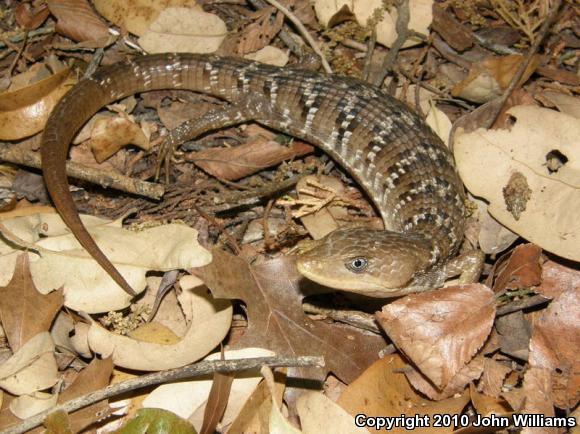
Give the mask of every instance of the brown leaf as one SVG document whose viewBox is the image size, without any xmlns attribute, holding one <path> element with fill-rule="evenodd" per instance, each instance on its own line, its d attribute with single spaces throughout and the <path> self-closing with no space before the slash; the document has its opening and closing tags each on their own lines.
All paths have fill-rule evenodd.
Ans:
<svg viewBox="0 0 580 434">
<path fill-rule="evenodd" d="M 461 369 L 448 383 L 442 390 L 438 388 L 423 375 L 412 367 L 405 371 L 405 375 L 414 388 L 425 395 L 430 399 L 439 401 L 453 396 L 456 394 L 462 394 L 465 390 L 466 386 L 480 377 L 484 368 L 484 364 L 483 357 L 478 356 L 465 365 Z"/>
<path fill-rule="evenodd" d="M 93 11 L 91 7 L 86 0 L 46 0 L 51 13 L 56 17 L 57 23 L 56 30 L 60 33 L 78 42 L 103 38 L 107 38 L 109 35 L 107 26 Z"/>
<path fill-rule="evenodd" d="M 294 141 L 288 145 L 282 145 L 262 135 L 257 135 L 245 144 L 230 148 L 209 149 L 190 154 L 187 158 L 205 171 L 218 178 L 232 181 L 245 177 L 286 160 L 307 154 L 313 151 L 313 147 L 299 141 Z"/>
<path fill-rule="evenodd" d="M 213 381 L 204 412 L 203 424 L 200 430 L 200 434 L 213 434 L 225 411 L 228 401 L 232 384 L 234 377 L 233 373 L 224 374 L 217 372 L 213 374 Z"/>
<path fill-rule="evenodd" d="M 549 260 L 542 265 L 542 273 L 541 284 L 533 289 L 534 291 L 548 298 L 554 298 L 563 293 L 580 289 L 580 271 L 577 267 L 575 268 L 565 266 L 551 260 Z"/>
<path fill-rule="evenodd" d="M 272 398 L 267 382 L 263 381 L 259 384 L 250 397 L 246 402 L 238 415 L 227 431 L 228 434 L 243 434 L 247 433 L 264 434 L 269 434 L 269 420 L 273 399 L 277 402 L 282 402 L 286 377 L 286 373 L 278 370 L 274 372 L 275 390 L 275 396 Z"/>
<path fill-rule="evenodd" d="M 526 372 L 524 378 L 524 384 L 525 402 L 524 407 L 521 412 L 523 414 L 542 414 L 549 417 L 555 416 L 551 385 L 551 375 L 549 370 L 535 367 L 531 367 Z M 554 434 L 558 432 L 558 428 L 551 428 L 545 426 L 536 428 L 527 427 L 522 430 L 522 433 Z"/>
<path fill-rule="evenodd" d="M 496 398 L 500 396 L 504 380 L 508 374 L 512 371 L 512 368 L 493 359 L 489 358 L 484 358 L 484 369 L 483 374 L 479 382 L 477 389 L 479 392 L 483 392 L 486 395 Z"/>
<path fill-rule="evenodd" d="M 514 290 L 538 285 L 541 281 L 541 268 L 540 263 L 541 253 L 541 249 L 537 246 L 533 244 L 525 244 L 516 247 L 511 253 L 504 267 L 500 270 L 493 286 L 494 292 L 499 292 L 507 289 Z"/>
<path fill-rule="evenodd" d="M 24 253 L 18 256 L 12 278 L 7 286 L 0 288 L 0 316 L 2 324 L 12 351 L 16 353 L 29 339 L 41 332 L 49 331 L 51 323 L 63 304 L 64 299 L 62 289 L 46 295 L 41 294 L 35 287 L 29 268 L 28 254 Z"/>
<path fill-rule="evenodd" d="M 478 62 L 474 62 L 471 67 L 467 77 L 452 89 L 452 95 L 457 96 L 481 103 L 489 101 L 496 97 L 500 96 L 507 87 L 514 75 L 523 59 L 521 55 L 514 54 L 505 56 L 492 56 Z M 541 62 L 541 55 L 535 55 L 522 76 L 517 86 L 524 84 Z"/>
<path fill-rule="evenodd" d="M 580 359 L 577 354 L 580 347 L 580 288 L 563 293 L 553 300 L 534 326 L 530 347 L 530 365 L 534 367 L 543 368 L 551 371 L 552 381 L 553 397 L 557 406 L 567 409 L 573 408 L 580 399 Z"/>
<path fill-rule="evenodd" d="M 511 413 L 512 410 L 509 404 L 502 398 L 489 396 L 478 392 L 475 386 L 471 383 L 470 388 L 470 397 L 474 407 L 479 415 L 486 417 L 492 414 L 499 416 L 505 415 Z"/>
<path fill-rule="evenodd" d="M 70 400 L 101 389 L 108 386 L 113 369 L 113 364 L 111 358 L 100 360 L 95 358 L 89 365 L 80 372 L 72 384 L 59 395 L 58 403 L 62 404 Z M 73 412 L 69 416 L 73 432 L 78 432 L 91 424 L 107 415 L 110 409 L 106 400 L 104 400 Z"/>
<path fill-rule="evenodd" d="M 216 249 L 212 251 L 213 261 L 210 265 L 194 270 L 211 290 L 214 297 L 243 300 L 247 305 L 249 327 L 243 336 L 233 347 L 239 348 L 256 346 L 274 351 L 279 355 L 321 355 L 325 357 L 326 368 L 295 369 L 291 375 L 297 374 L 302 378 L 324 379 L 329 369 L 345 382 L 350 382 L 364 370 L 372 360 L 376 360 L 378 353 L 385 345 L 384 339 L 379 336 L 367 334 L 353 329 L 311 320 L 303 313 L 301 301 L 304 295 L 301 283 L 308 284 L 297 272 L 293 257 L 281 257 L 252 267 L 243 259 Z"/>
<path fill-rule="evenodd" d="M 510 314 L 499 317 L 496 321 L 495 327 L 499 336 L 499 341 L 501 352 L 525 361 L 528 359 L 528 347 L 531 334 L 531 327 L 521 311 L 517 311 Z"/>
<path fill-rule="evenodd" d="M 468 394 L 464 393 L 460 396 L 451 398 L 438 402 L 434 402 L 424 398 L 411 388 L 405 376 L 401 371 L 406 369 L 406 363 L 399 354 L 393 354 L 377 361 L 367 368 L 362 375 L 349 385 L 340 397 L 337 403 L 349 413 L 354 416 L 362 413 L 369 417 L 373 416 L 390 417 L 399 417 L 403 414 L 410 417 L 413 415 L 456 414 L 460 413 L 469 400 Z M 453 428 L 420 428 L 418 432 L 452 432 Z M 395 427 L 389 432 L 398 433 L 409 433 L 404 427 Z M 374 432 L 385 432 L 384 428 Z"/>
<path fill-rule="evenodd" d="M 241 55 L 257 51 L 270 43 L 282 27 L 284 20 L 284 15 L 272 7 L 266 7 L 258 11 L 258 17 L 255 22 L 245 27 L 239 34 L 236 52 Z"/>
<path fill-rule="evenodd" d="M 461 52 L 469 48 L 473 45 L 473 39 L 471 34 L 460 22 L 456 20 L 450 12 L 434 4 L 433 9 L 433 21 L 431 25 L 434 30 L 454 49 Z"/>
<path fill-rule="evenodd" d="M 482 284 L 471 284 L 448 287 L 425 293 L 409 295 L 383 307 L 382 311 L 375 314 L 379 323 L 397 347 L 407 355 L 424 375 L 439 388 L 444 388 L 448 383 L 472 358 L 484 343 L 492 328 L 495 312 L 495 302 L 491 290 Z"/>
<path fill-rule="evenodd" d="M 48 17 L 50 12 L 44 3 L 39 6 L 33 9 L 31 5 L 27 3 L 20 3 L 16 8 L 14 14 L 16 20 L 20 26 L 27 30 L 33 30 L 39 27 Z"/>
</svg>

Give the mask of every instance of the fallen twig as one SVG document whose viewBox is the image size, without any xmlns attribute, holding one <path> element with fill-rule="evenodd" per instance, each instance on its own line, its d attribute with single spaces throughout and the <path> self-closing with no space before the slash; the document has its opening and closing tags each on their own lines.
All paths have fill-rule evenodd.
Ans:
<svg viewBox="0 0 580 434">
<path fill-rule="evenodd" d="M 4 431 L 0 434 L 21 434 L 40 425 L 47 416 L 55 412 L 62 411 L 69 413 L 103 400 L 145 387 L 197 377 L 217 372 L 224 373 L 244 371 L 264 366 L 277 367 L 323 367 L 325 363 L 323 357 L 317 356 L 303 356 L 301 357 L 270 357 L 209 361 L 204 361 L 183 367 L 161 372 L 152 373 L 109 386 L 105 388 L 79 397 L 45 411 L 25 420 L 20 424 Z"/>
<path fill-rule="evenodd" d="M 381 72 L 376 78 L 373 83 L 375 86 L 380 87 L 389 73 L 393 68 L 397 56 L 400 49 L 401 49 L 409 34 L 408 25 L 410 17 L 409 4 L 409 0 L 400 0 L 397 9 L 398 15 L 396 23 L 397 38 L 391 46 L 380 70 Z"/>
<path fill-rule="evenodd" d="M 133 178 L 111 171 L 93 168 L 71 162 L 67 162 L 66 170 L 68 176 L 103 186 L 105 188 L 111 188 L 133 194 L 146 197 L 157 200 L 163 196 L 165 189 L 164 185 L 149 182 Z M 38 154 L 17 146 L 10 147 L 0 147 L 0 161 L 4 161 L 28 167 L 41 169 L 41 160 Z"/>
</svg>

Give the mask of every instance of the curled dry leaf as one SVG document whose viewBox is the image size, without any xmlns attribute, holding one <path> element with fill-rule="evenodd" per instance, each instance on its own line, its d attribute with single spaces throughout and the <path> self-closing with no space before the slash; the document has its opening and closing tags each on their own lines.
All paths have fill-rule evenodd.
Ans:
<svg viewBox="0 0 580 434">
<path fill-rule="evenodd" d="M 572 260 L 580 261 L 580 221 L 577 217 L 580 213 L 580 125 L 576 118 L 551 110 L 528 106 L 517 106 L 507 112 L 517 120 L 511 130 L 488 130 L 480 129 L 467 134 L 460 134 L 455 141 L 455 158 L 461 178 L 473 194 L 485 198 L 490 204 L 488 210 L 498 221 L 523 237 L 549 251 Z M 521 211 L 518 220 L 509 209 L 503 192 L 515 172 L 524 177 L 530 191 L 525 202 L 525 210 Z"/>
<path fill-rule="evenodd" d="M 70 88 L 76 80 L 70 70 L 67 68 L 45 78 L 15 90 L 10 90 L 0 94 L 0 140 L 16 140 L 36 134 L 43 129 L 50 113 L 58 101 Z"/>
<path fill-rule="evenodd" d="M 10 402 L 9 408 L 14 415 L 21 419 L 25 419 L 41 412 L 49 409 L 56 405 L 58 397 L 58 394 L 52 394 L 44 392 L 33 392 L 35 393 L 20 396 Z"/>
<path fill-rule="evenodd" d="M 364 428 L 356 426 L 354 418 L 337 404 L 321 393 L 313 391 L 307 391 L 299 397 L 297 404 L 297 411 L 300 418 L 302 434 L 316 434 L 328 432 L 329 428 L 329 421 L 331 421 L 332 429 L 332 433 L 343 434 L 369 434 L 368 430 Z"/>
<path fill-rule="evenodd" d="M 410 418 L 414 415 L 429 416 L 436 414 L 459 414 L 465 406 L 469 400 L 468 394 L 464 393 L 445 400 L 435 402 L 427 399 L 413 390 L 403 373 L 408 367 L 402 357 L 395 353 L 375 362 L 366 369 L 363 374 L 350 384 L 336 402 L 352 416 L 363 413 L 367 416 L 399 417 L 403 414 Z M 446 428 L 419 428 L 421 433 L 440 432 L 453 432 L 453 427 Z M 389 432 L 400 434 L 410 432 L 404 427 L 393 427 Z M 372 432 L 384 432 L 386 428 Z"/>
<path fill-rule="evenodd" d="M 5 390 L 14 395 L 23 395 L 46 389 L 54 385 L 59 380 L 57 363 L 54 355 L 55 347 L 49 332 L 43 332 L 38 334 L 29 340 L 13 355 L 0 365 L 0 388 Z"/>
<path fill-rule="evenodd" d="M 193 309 L 192 314 L 194 318 L 182 340 L 173 345 L 165 345 L 140 341 L 109 332 L 95 322 L 91 323 L 88 335 L 89 346 L 93 352 L 112 358 L 114 364 L 125 368 L 141 370 L 159 370 L 175 368 L 191 363 L 205 356 L 221 342 L 229 330 L 232 316 L 232 308 L 229 301 L 221 299 L 214 299 L 208 295 L 205 286 L 187 291 L 194 300 L 190 305 Z"/>
<path fill-rule="evenodd" d="M 580 98 L 568 95 L 563 93 L 550 91 L 546 91 L 541 94 L 541 97 L 545 98 L 557 107 L 560 112 L 567 114 L 576 118 L 580 119 Z"/>
<path fill-rule="evenodd" d="M 30 4 L 26 3 L 20 3 L 16 8 L 14 12 L 14 16 L 19 25 L 25 29 L 29 31 L 38 28 L 48 17 L 50 13 L 49 9 L 47 8 L 46 4 L 41 4 L 40 6 L 33 8 Z"/>
<path fill-rule="evenodd" d="M 562 293 L 556 298 L 552 302 L 542 314 L 534 326 L 530 343 L 530 354 L 529 358 L 530 366 L 547 369 L 551 375 L 552 388 L 554 401 L 558 407 L 569 409 L 574 408 L 580 399 L 580 360 L 578 356 L 578 348 L 580 348 L 580 288 Z"/>
<path fill-rule="evenodd" d="M 472 63 L 468 76 L 454 87 L 452 91 L 452 95 L 480 103 L 485 103 L 501 95 L 504 89 L 506 89 L 523 59 L 523 56 L 514 54 L 501 57 L 490 57 L 478 62 Z M 541 62 L 541 56 L 535 55 L 519 81 L 519 85 L 524 84 Z"/>
<path fill-rule="evenodd" d="M 397 37 L 396 27 L 397 13 L 396 8 L 392 7 L 387 11 L 384 10 L 384 2 L 381 0 L 316 0 L 314 3 L 315 12 L 321 24 L 326 27 L 334 25 L 338 16 L 343 15 L 349 11 L 353 14 L 359 24 L 365 27 L 376 11 L 383 11 L 382 19 L 376 27 L 377 41 L 385 46 L 390 47 Z M 408 28 L 422 34 L 428 34 L 433 15 L 432 12 L 433 4 L 433 0 L 409 0 L 410 18 Z M 408 37 L 403 47 L 407 47 L 421 43 L 422 41 L 415 37 Z"/>
<path fill-rule="evenodd" d="M 258 61 L 262 63 L 268 64 L 281 67 L 287 65 L 289 58 L 288 54 L 284 51 L 274 46 L 268 45 L 255 52 L 243 56 L 248 59 Z"/>
<path fill-rule="evenodd" d="M 11 233 L 40 249 L 40 255 L 30 252 L 32 277 L 40 292 L 45 294 L 64 286 L 65 305 L 71 309 L 94 313 L 122 309 L 130 304 L 131 297 L 118 287 L 78 243 L 58 216 L 54 214 L 41 214 L 4 221 L 5 225 Z M 135 232 L 119 228 L 120 222 L 103 224 L 103 220 L 82 218 L 100 247 L 125 277 L 131 286 L 141 292 L 146 286 L 145 274 L 151 270 L 168 271 L 172 269 L 184 269 L 205 265 L 211 261 L 211 254 L 197 243 L 197 231 L 183 225 L 173 224 L 149 228 L 139 232 Z M 18 250 L 0 240 L 0 285 L 5 284 L 11 278 Z"/>
<path fill-rule="evenodd" d="M 198 3 L 194 0 L 134 0 L 130 1 L 106 0 L 93 0 L 93 5 L 98 12 L 109 21 L 135 35 L 140 36 L 146 32 L 149 26 L 158 16 L 160 12 L 169 7 L 193 7 Z"/>
<path fill-rule="evenodd" d="M 95 122 L 91 133 L 90 146 L 97 162 L 101 163 L 114 154 L 124 146 L 130 144 L 135 145 L 146 151 L 150 149 L 151 145 L 147 137 L 140 126 L 127 117 L 121 116 L 113 117 L 102 118 Z"/>
<path fill-rule="evenodd" d="M 107 26 L 93 11 L 87 0 L 47 0 L 48 7 L 51 13 L 56 17 L 57 21 L 56 31 L 78 42 L 88 40 L 94 40 L 102 38 L 106 39 L 109 35 Z"/>
<path fill-rule="evenodd" d="M 154 21 L 150 24 L 147 30 L 139 39 L 140 46 L 148 53 L 178 52 L 199 53 L 211 53 L 217 50 L 227 34 L 227 28 L 225 22 L 216 15 L 205 12 L 201 7 L 183 8 L 171 7 L 162 11 Z"/>
<path fill-rule="evenodd" d="M 404 352 L 424 375 L 437 387 L 444 388 L 449 382 L 473 357 L 483 344 L 491 331 L 495 313 L 495 303 L 492 291 L 482 284 L 471 284 L 448 287 L 429 292 L 407 296 L 383 307 L 382 311 L 376 314 L 378 322 L 398 348 Z"/>
</svg>

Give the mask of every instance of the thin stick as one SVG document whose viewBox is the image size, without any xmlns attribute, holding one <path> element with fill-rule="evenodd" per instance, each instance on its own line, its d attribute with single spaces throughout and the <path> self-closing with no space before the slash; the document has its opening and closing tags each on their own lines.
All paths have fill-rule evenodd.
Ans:
<svg viewBox="0 0 580 434">
<path fill-rule="evenodd" d="M 481 127 L 488 129 L 492 126 L 501 112 L 505 103 L 512 93 L 520 81 L 524 73 L 530 64 L 534 54 L 538 51 L 539 47 L 549 32 L 551 25 L 556 17 L 562 2 L 562 0 L 556 0 L 553 6 L 545 20 L 541 28 L 535 41 L 528 51 L 525 58 L 521 63 L 506 89 L 486 122 Z"/>
<path fill-rule="evenodd" d="M 392 69 L 399 51 L 402 47 L 408 36 L 409 31 L 408 29 L 408 25 L 410 17 L 409 4 L 409 0 L 401 0 L 397 8 L 398 15 L 396 23 L 397 38 L 391 46 L 389 52 L 385 58 L 381 69 L 381 73 L 378 75 L 373 84 L 378 87 L 380 87 L 389 73 Z"/>
<path fill-rule="evenodd" d="M 8 38 L 7 41 L 14 43 L 17 43 L 23 41 L 25 37 L 25 33 L 28 33 L 28 37 L 31 38 L 47 34 L 54 32 L 54 28 L 53 25 L 48 27 L 41 28 L 28 32 L 24 32 L 20 34 L 15 35 Z M 7 47 L 6 41 L 0 41 L 0 49 Z"/>
<path fill-rule="evenodd" d="M 268 357 L 228 360 L 206 361 L 166 371 L 149 374 L 109 386 L 105 388 L 71 400 L 27 419 L 20 424 L 4 431 L 0 434 L 21 434 L 40 425 L 47 416 L 58 411 L 69 413 L 106 399 L 131 391 L 154 385 L 202 376 L 216 372 L 224 373 L 244 371 L 259 368 L 263 366 L 278 367 L 282 366 L 293 367 L 323 367 L 325 363 L 323 357 L 317 356 L 304 356 L 300 357 Z"/>
<path fill-rule="evenodd" d="M 163 185 L 149 182 L 129 177 L 123 175 L 112 171 L 93 168 L 67 161 L 66 170 L 68 176 L 100 185 L 106 188 L 111 188 L 133 194 L 157 200 L 163 196 L 165 189 Z M 41 160 L 38 154 L 17 146 L 13 146 L 8 148 L 0 147 L 0 161 L 8 162 L 28 167 L 41 169 Z"/>
<path fill-rule="evenodd" d="M 319 48 L 316 42 L 305 27 L 295 15 L 282 5 L 276 0 L 264 0 L 282 12 L 297 28 L 301 34 L 307 41 L 310 45 L 316 54 L 320 57 L 322 65 L 324 69 L 328 74 L 332 74 L 332 70 L 325 57 L 321 50 Z"/>
</svg>

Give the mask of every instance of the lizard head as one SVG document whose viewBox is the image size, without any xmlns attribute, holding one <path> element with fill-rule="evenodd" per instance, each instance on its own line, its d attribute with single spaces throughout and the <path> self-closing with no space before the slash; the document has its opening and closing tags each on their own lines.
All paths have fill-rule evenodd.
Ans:
<svg viewBox="0 0 580 434">
<path fill-rule="evenodd" d="M 298 271 L 305 277 L 315 282 L 332 288 L 375 297 L 387 297 L 398 296 L 418 290 L 413 285 L 415 277 L 421 275 L 433 265 L 434 260 L 431 254 L 432 244 L 421 237 L 401 233 L 363 228 L 337 229 L 320 240 L 313 242 L 308 250 L 299 255 L 297 261 Z"/>
</svg>

